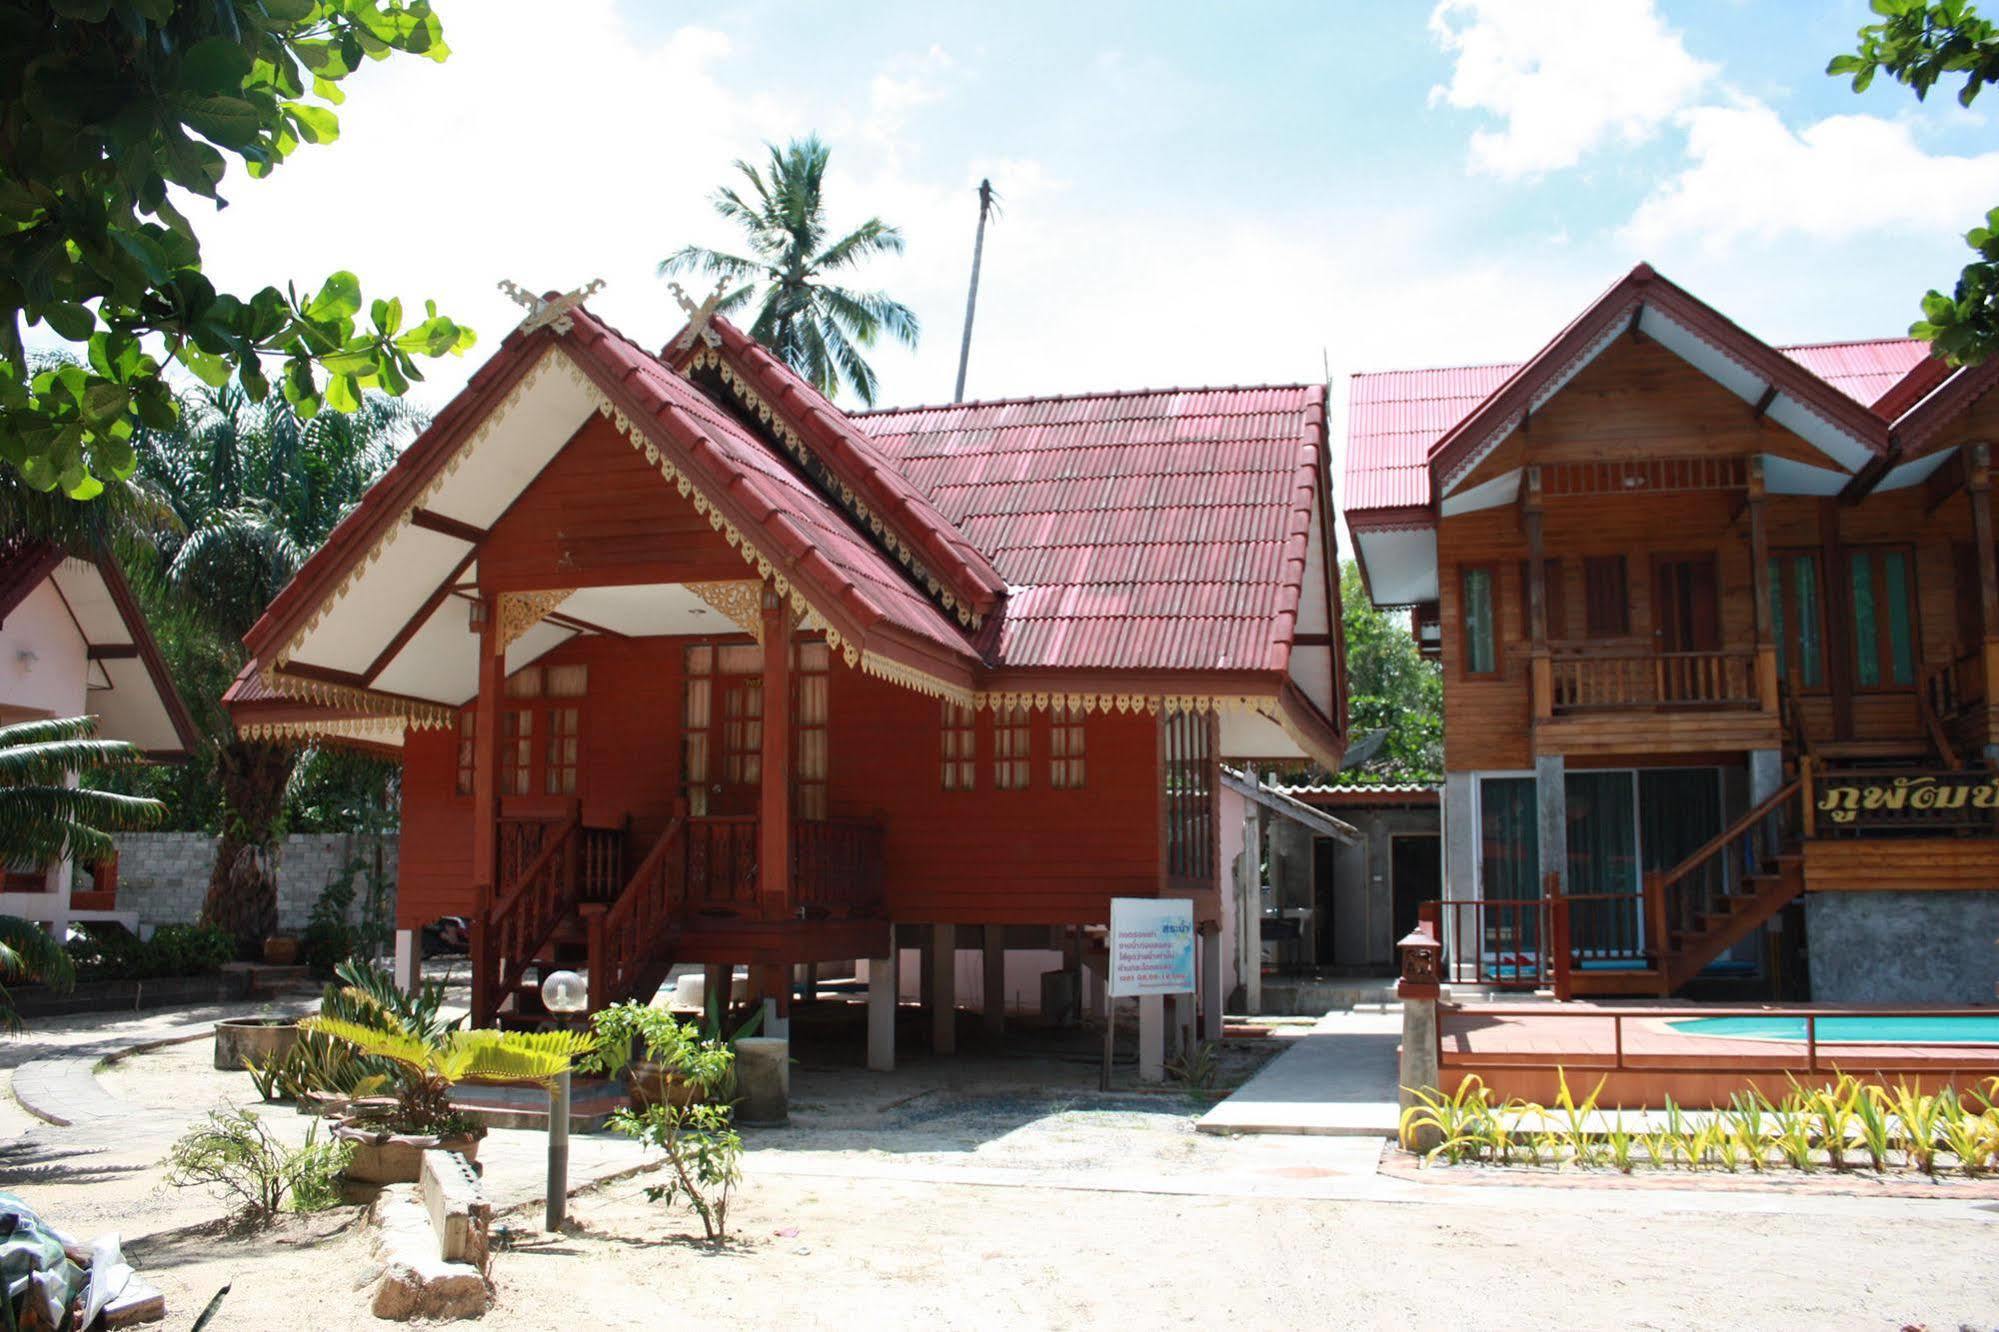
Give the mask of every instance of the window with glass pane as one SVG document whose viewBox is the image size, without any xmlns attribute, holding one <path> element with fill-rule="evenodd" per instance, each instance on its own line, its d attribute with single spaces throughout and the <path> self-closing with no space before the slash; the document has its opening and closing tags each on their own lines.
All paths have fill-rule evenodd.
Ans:
<svg viewBox="0 0 1999 1332">
<path fill-rule="evenodd" d="M 805 819 L 827 818 L 829 649 L 823 641 L 798 643 L 795 652 L 797 706 L 795 712 L 795 785 L 798 816 Z"/>
<path fill-rule="evenodd" d="M 1029 786 L 1031 771 L 1031 714 L 1025 706 L 1013 705 L 996 710 L 994 721 L 994 786 L 1000 790 L 1020 790 Z"/>
<path fill-rule="evenodd" d="M 713 648 L 707 645 L 693 645 L 686 648 L 685 659 L 682 774 L 683 790 L 691 815 L 704 817 L 708 812 L 708 785 L 710 777 L 710 729 L 712 722 L 712 688 Z"/>
<path fill-rule="evenodd" d="M 1495 574 L 1490 566 L 1464 568 L 1462 576 L 1464 651 L 1464 673 L 1471 675 L 1486 675 L 1498 673 Z"/>
<path fill-rule="evenodd" d="M 1908 688 L 1914 684 L 1913 559 L 1907 547 L 1884 546 L 1851 550 L 1847 559 L 1853 618 L 1855 681 L 1859 688 Z"/>
<path fill-rule="evenodd" d="M 1771 632 L 1782 654 L 1780 670 L 1801 689 L 1818 689 L 1824 686 L 1824 662 L 1823 623 L 1819 595 L 1819 562 L 1816 554 L 1785 552 L 1770 557 Z"/>
<path fill-rule="evenodd" d="M 1539 862 L 1536 780 L 1530 777 L 1483 778 L 1480 785 L 1480 813 L 1481 897 L 1488 902 L 1537 902 L 1541 897 Z M 1538 945 L 1538 913 L 1528 908 L 1487 907 L 1482 914 L 1483 949 L 1503 966 L 1506 953 L 1514 949 L 1532 949 Z M 1460 919 L 1452 928 L 1465 929 L 1471 922 Z"/>
<path fill-rule="evenodd" d="M 508 709 L 502 713 L 502 789 L 505 794 L 520 796 L 528 795 L 533 789 L 532 777 L 534 722 L 534 712 L 530 709 Z"/>
<path fill-rule="evenodd" d="M 1085 784 L 1085 758 L 1084 713 L 1080 708 L 1071 708 L 1060 701 L 1050 705 L 1050 785 L 1055 789 L 1082 789 Z"/>
<path fill-rule="evenodd" d="M 941 782 L 944 790 L 973 790 L 976 782 L 976 743 L 975 716 L 972 709 L 944 699 L 940 704 L 941 748 Z"/>
<path fill-rule="evenodd" d="M 546 793 L 552 795 L 574 795 L 577 788 L 577 771 L 579 752 L 579 727 L 580 709 L 573 707 L 556 707 L 548 710 L 549 729 L 544 784 Z"/>
<path fill-rule="evenodd" d="M 471 796 L 474 792 L 476 743 L 475 745 L 476 712 L 468 708 L 459 714 L 456 761 L 456 793 L 461 796 Z"/>
<path fill-rule="evenodd" d="M 725 689 L 722 755 L 724 782 L 736 785 L 754 785 L 760 781 L 763 689 L 761 676 L 728 678 Z"/>
<path fill-rule="evenodd" d="M 1585 562 L 1586 634 L 1592 638 L 1628 636 L 1630 629 L 1626 559 L 1623 555 L 1589 557 Z"/>
<path fill-rule="evenodd" d="M 1567 831 L 1567 895 L 1575 900 L 1570 904 L 1570 938 L 1576 956 L 1583 959 L 1629 958 L 1639 951 L 1637 895 L 1640 891 L 1634 773 L 1626 771 L 1594 772 L 1567 772 L 1565 779 Z"/>
<path fill-rule="evenodd" d="M 1214 871 L 1215 838 L 1213 800 L 1215 725 L 1213 715 L 1174 711 L 1166 714 L 1161 725 L 1168 875 L 1180 878 L 1210 879 Z"/>
</svg>

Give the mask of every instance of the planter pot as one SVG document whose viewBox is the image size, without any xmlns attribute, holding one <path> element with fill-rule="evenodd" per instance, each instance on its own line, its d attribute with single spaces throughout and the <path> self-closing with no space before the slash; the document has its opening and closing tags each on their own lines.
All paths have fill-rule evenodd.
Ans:
<svg viewBox="0 0 1999 1332">
<path fill-rule="evenodd" d="M 352 1144 L 353 1154 L 343 1176 L 350 1181 L 372 1184 L 413 1183 L 420 1178 L 423 1151 L 441 1148 L 458 1153 L 469 1163 L 476 1161 L 479 1137 L 475 1135 L 445 1137 L 391 1133 L 351 1120 L 344 1120 L 333 1131 L 334 1139 Z"/>
<path fill-rule="evenodd" d="M 247 1060 L 262 1064 L 289 1053 L 301 1035 L 295 1018 L 235 1018 L 216 1022 L 215 1027 L 214 1067 L 219 1070 L 242 1071 Z"/>
<path fill-rule="evenodd" d="M 627 1066 L 626 1075 L 628 1090 L 636 1108 L 642 1110 L 654 1105 L 665 1104 L 683 1108 L 704 1099 L 704 1093 L 677 1073 L 656 1062 L 645 1060 L 634 1060 Z"/>
<path fill-rule="evenodd" d="M 263 940 L 263 960 L 267 965 L 280 966 L 291 966 L 297 964 L 301 947 L 300 938 L 289 936 L 274 936 Z"/>
<path fill-rule="evenodd" d="M 307 1091 L 294 1105 L 299 1114 L 320 1117 L 339 1117 L 347 1115 L 351 1104 L 349 1098 L 339 1092 Z"/>
</svg>

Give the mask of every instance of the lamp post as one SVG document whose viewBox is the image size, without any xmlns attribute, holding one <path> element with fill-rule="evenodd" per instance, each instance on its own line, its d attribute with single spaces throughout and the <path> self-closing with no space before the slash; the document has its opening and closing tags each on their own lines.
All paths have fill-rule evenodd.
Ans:
<svg viewBox="0 0 1999 1332">
<path fill-rule="evenodd" d="M 570 1072 L 566 1067 L 550 1084 L 549 1093 L 546 1194 L 544 1230 L 558 1232 L 565 1220 L 569 1147 L 570 1095 Z M 551 1013 L 565 1016 L 583 1013 L 588 1006 L 588 987 L 583 977 L 571 970 L 559 970 L 550 973 L 542 982 L 541 995 L 545 1006 Z"/>
</svg>

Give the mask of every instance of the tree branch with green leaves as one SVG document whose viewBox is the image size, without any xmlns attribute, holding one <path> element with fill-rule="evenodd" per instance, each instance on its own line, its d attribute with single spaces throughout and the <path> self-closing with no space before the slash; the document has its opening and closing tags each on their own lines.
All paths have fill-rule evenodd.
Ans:
<svg viewBox="0 0 1999 1332">
<path fill-rule="evenodd" d="M 428 0 L 10 0 L 0 7 L 0 457 L 36 489 L 88 500 L 136 468 L 132 437 L 140 428 L 172 429 L 179 413 L 166 368 L 176 362 L 213 389 L 234 382 L 255 403 L 276 391 L 306 420 L 322 410 L 356 411 L 367 388 L 398 396 L 423 377 L 416 360 L 465 352 L 475 335 L 426 302 L 422 318 L 411 318 L 398 298 L 366 300 L 355 274 L 336 271 L 312 290 L 274 283 L 246 297 L 218 290 L 204 273 L 200 240 L 183 207 L 190 195 L 227 206 L 219 191 L 233 156 L 253 179 L 266 176 L 300 146 L 336 140 L 342 81 L 365 62 L 403 53 L 441 61 L 449 53 Z M 75 349 L 75 361 L 32 368 L 26 339 L 35 328 Z"/>
<path fill-rule="evenodd" d="M 1850 78 L 1853 91 L 1863 94 L 1881 73 L 1910 88 L 1921 101 L 1937 83 L 1961 77 L 1956 100 L 1968 109 L 1985 87 L 1999 80 L 1999 29 L 1965 0 L 1871 0 L 1877 21 L 1858 30 L 1857 50 L 1834 57 L 1826 68 L 1830 76 Z M 1950 294 L 1932 289 L 1922 299 L 1922 317 L 1910 326 L 1910 336 L 1930 342 L 1937 353 L 1954 364 L 1977 364 L 1999 351 L 1999 207 L 1964 238 L 1978 257 L 1963 268 Z"/>
</svg>

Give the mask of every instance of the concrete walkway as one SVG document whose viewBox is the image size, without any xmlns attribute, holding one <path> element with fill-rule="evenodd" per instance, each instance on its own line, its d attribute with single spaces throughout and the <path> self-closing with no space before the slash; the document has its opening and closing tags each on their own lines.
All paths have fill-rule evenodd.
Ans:
<svg viewBox="0 0 1999 1332">
<path fill-rule="evenodd" d="M 1197 1122 L 1199 1131 L 1222 1134 L 1292 1134 L 1392 1136 L 1398 1131 L 1397 1051 L 1402 1021 L 1399 1010 L 1384 1013 L 1334 1012 L 1317 1021 L 1310 1034 L 1288 1039 L 1288 1049 Z"/>
</svg>

